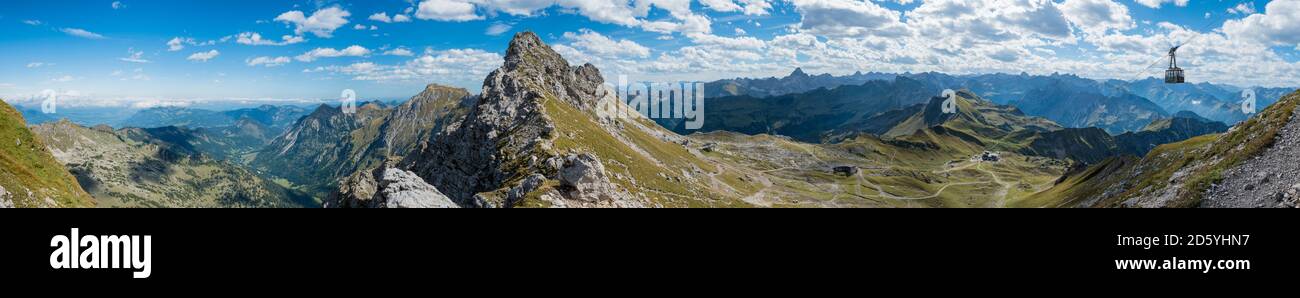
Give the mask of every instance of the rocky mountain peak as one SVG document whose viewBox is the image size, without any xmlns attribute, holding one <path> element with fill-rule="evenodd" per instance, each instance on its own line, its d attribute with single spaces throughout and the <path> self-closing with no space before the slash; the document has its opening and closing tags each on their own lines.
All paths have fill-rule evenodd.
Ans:
<svg viewBox="0 0 1300 298">
<path fill-rule="evenodd" d="M 801 68 L 797 68 L 787 77 L 805 77 L 809 76 L 808 74 L 804 72 Z"/>
<path fill-rule="evenodd" d="M 510 71 L 529 70 L 539 72 L 534 74 L 554 74 L 569 70 L 569 65 L 561 56 L 547 45 L 533 32 L 525 31 L 516 34 L 508 46 L 503 70 Z"/>
</svg>

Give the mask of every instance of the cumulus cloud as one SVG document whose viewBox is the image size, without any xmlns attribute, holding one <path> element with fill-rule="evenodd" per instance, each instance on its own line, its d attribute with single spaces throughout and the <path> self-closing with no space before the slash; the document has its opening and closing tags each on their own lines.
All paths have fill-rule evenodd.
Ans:
<svg viewBox="0 0 1300 298">
<path fill-rule="evenodd" d="M 1294 47 L 1300 51 L 1300 24 L 1300 5 L 1300 1 L 1274 1 L 1267 4 L 1263 14 L 1253 14 L 1238 20 L 1229 20 L 1223 25 L 1223 29 L 1229 36 L 1258 42 L 1269 45 Z"/>
<path fill-rule="evenodd" d="M 650 56 L 650 49 L 633 41 L 625 39 L 615 40 L 589 29 L 581 29 L 578 33 L 568 32 L 564 33 L 564 38 L 570 42 L 569 45 L 590 54 L 607 57 L 629 57 L 644 58 Z"/>
<path fill-rule="evenodd" d="M 365 48 L 357 45 L 353 45 L 341 50 L 337 50 L 333 48 L 317 48 L 296 57 L 295 59 L 302 62 L 311 62 L 321 58 L 346 57 L 344 56 L 355 57 L 365 56 L 370 54 L 371 50 Z"/>
<path fill-rule="evenodd" d="M 125 7 L 125 5 L 120 1 L 115 1 L 111 3 L 111 8 L 115 10 L 120 9 Z"/>
<path fill-rule="evenodd" d="M 369 16 L 368 19 L 374 21 L 385 23 L 390 23 L 393 21 L 392 20 L 386 13 L 382 12 L 378 12 Z"/>
<path fill-rule="evenodd" d="M 475 5 L 465 0 L 424 0 L 419 3 L 415 14 L 416 18 L 427 20 L 446 21 L 462 22 L 483 19 L 483 17 L 478 15 L 475 10 Z"/>
<path fill-rule="evenodd" d="M 167 43 L 168 47 L 168 51 L 178 51 L 184 49 L 184 43 L 186 40 L 179 37 L 174 37 L 174 38 L 168 41 Z"/>
<path fill-rule="evenodd" d="M 408 49 L 404 48 L 397 48 L 395 49 L 389 50 L 384 52 L 383 55 L 398 56 L 414 56 L 414 53 Z"/>
<path fill-rule="evenodd" d="M 1180 7 L 1184 7 L 1188 5 L 1189 0 L 1135 0 L 1136 3 L 1152 8 L 1158 9 L 1164 3 L 1172 3 L 1176 6 Z"/>
<path fill-rule="evenodd" d="M 1254 2 L 1242 2 L 1233 7 L 1228 8 L 1227 12 L 1231 14 L 1239 14 L 1248 15 L 1253 14 L 1257 12 L 1255 6 Z"/>
<path fill-rule="evenodd" d="M 219 51 L 214 49 L 206 52 L 197 52 L 187 57 L 187 60 L 194 61 L 202 62 L 206 62 L 216 57 L 220 54 Z"/>
<path fill-rule="evenodd" d="M 351 14 L 347 11 L 337 6 L 333 6 L 327 8 L 318 10 L 307 16 L 301 11 L 295 10 L 283 13 L 276 17 L 274 21 L 282 22 L 294 26 L 294 33 L 300 36 L 310 32 L 318 37 L 326 38 L 330 38 L 335 30 L 349 23 L 347 19 Z"/>
<path fill-rule="evenodd" d="M 1127 7 L 1112 0 L 1067 0 L 1061 5 L 1061 9 L 1065 14 L 1066 18 L 1075 25 L 1092 34 L 1102 34 L 1109 30 L 1126 30 L 1134 28 L 1136 24 L 1130 15 Z"/>
<path fill-rule="evenodd" d="M 276 46 L 280 46 L 300 43 L 306 41 L 302 36 L 286 35 L 282 36 L 281 41 L 277 42 L 278 41 L 263 39 L 260 33 L 252 32 L 244 32 L 236 35 L 236 42 L 240 44 L 252 45 L 259 46 L 263 45 Z"/>
<path fill-rule="evenodd" d="M 746 15 L 767 15 L 771 7 L 771 3 L 767 0 L 739 0 L 735 1 L 729 0 L 700 0 L 702 5 L 712 10 L 722 12 L 742 12 Z"/>
<path fill-rule="evenodd" d="M 384 12 L 378 12 L 369 16 L 368 19 L 374 21 L 385 23 L 395 23 L 410 22 L 411 20 L 408 16 L 401 14 L 394 14 L 391 18 Z"/>
<path fill-rule="evenodd" d="M 283 56 L 277 57 L 262 56 L 260 57 L 251 58 L 246 60 L 246 64 L 249 66 L 259 66 L 272 67 L 279 66 L 290 63 L 292 59 Z"/>
<path fill-rule="evenodd" d="M 820 35 L 837 36 L 863 36 L 867 35 L 902 36 L 911 34 L 900 20 L 901 13 L 883 7 L 871 2 L 850 0 L 792 0 L 797 12 L 801 13 L 801 21 L 798 28 Z"/>
</svg>

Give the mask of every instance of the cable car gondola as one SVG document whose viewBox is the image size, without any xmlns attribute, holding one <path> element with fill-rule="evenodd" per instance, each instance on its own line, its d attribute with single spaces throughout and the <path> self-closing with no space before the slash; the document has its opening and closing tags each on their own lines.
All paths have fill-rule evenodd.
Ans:
<svg viewBox="0 0 1300 298">
<path fill-rule="evenodd" d="M 1184 71 L 1180 68 L 1177 65 L 1176 51 L 1178 50 L 1180 46 L 1175 46 L 1169 50 L 1169 56 L 1170 62 L 1169 67 L 1166 71 L 1165 76 L 1165 83 L 1170 84 L 1180 84 L 1185 82 Z"/>
</svg>

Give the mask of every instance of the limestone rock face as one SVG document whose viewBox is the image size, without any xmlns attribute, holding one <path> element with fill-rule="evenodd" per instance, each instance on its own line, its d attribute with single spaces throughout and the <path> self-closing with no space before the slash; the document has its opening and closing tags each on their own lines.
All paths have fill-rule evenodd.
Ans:
<svg viewBox="0 0 1300 298">
<path fill-rule="evenodd" d="M 556 126 L 541 106 L 548 100 L 562 101 L 588 111 L 597 104 L 596 92 L 604 81 L 594 66 L 571 67 L 560 55 L 547 46 L 532 32 L 524 32 L 516 35 L 510 44 L 503 66 L 493 72 L 485 79 L 482 93 L 461 123 L 445 128 L 426 146 L 404 159 L 399 167 L 410 169 L 444 192 L 454 201 L 464 206 L 484 204 L 497 205 L 501 200 L 487 200 L 477 194 L 485 192 L 507 191 L 531 175 L 541 173 L 551 176 L 539 162 L 554 157 L 549 150 Z"/>
<path fill-rule="evenodd" d="M 341 187 L 339 192 L 335 193 L 324 205 L 328 208 L 458 208 L 458 206 L 436 188 L 411 172 L 389 167 L 381 167 L 371 171 L 365 171 L 348 178 Z"/>
</svg>

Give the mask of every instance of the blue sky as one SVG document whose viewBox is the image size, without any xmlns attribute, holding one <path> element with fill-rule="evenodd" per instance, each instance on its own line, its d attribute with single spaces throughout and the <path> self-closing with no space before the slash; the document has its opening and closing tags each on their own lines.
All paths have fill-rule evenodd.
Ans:
<svg viewBox="0 0 1300 298">
<path fill-rule="evenodd" d="M 484 75 L 499 66 L 508 40 L 515 31 L 534 30 L 573 63 L 593 62 L 609 77 L 626 74 L 632 80 L 696 80 L 783 75 L 799 66 L 812 73 L 935 71 L 958 74 L 1000 72 L 1075 73 L 1085 77 L 1131 79 L 1158 73 L 1142 69 L 1173 44 L 1191 41 L 1179 57 L 1191 81 L 1267 86 L 1300 86 L 1300 15 L 1300 1 L 1096 0 L 888 0 L 417 0 L 325 1 L 14 1 L 0 2 L 0 96 L 11 102 L 28 102 L 44 90 L 54 90 L 76 105 L 122 105 L 140 107 L 231 99 L 280 100 L 334 98 L 344 89 L 354 89 L 364 99 L 408 98 L 430 82 L 478 90 Z"/>
</svg>

